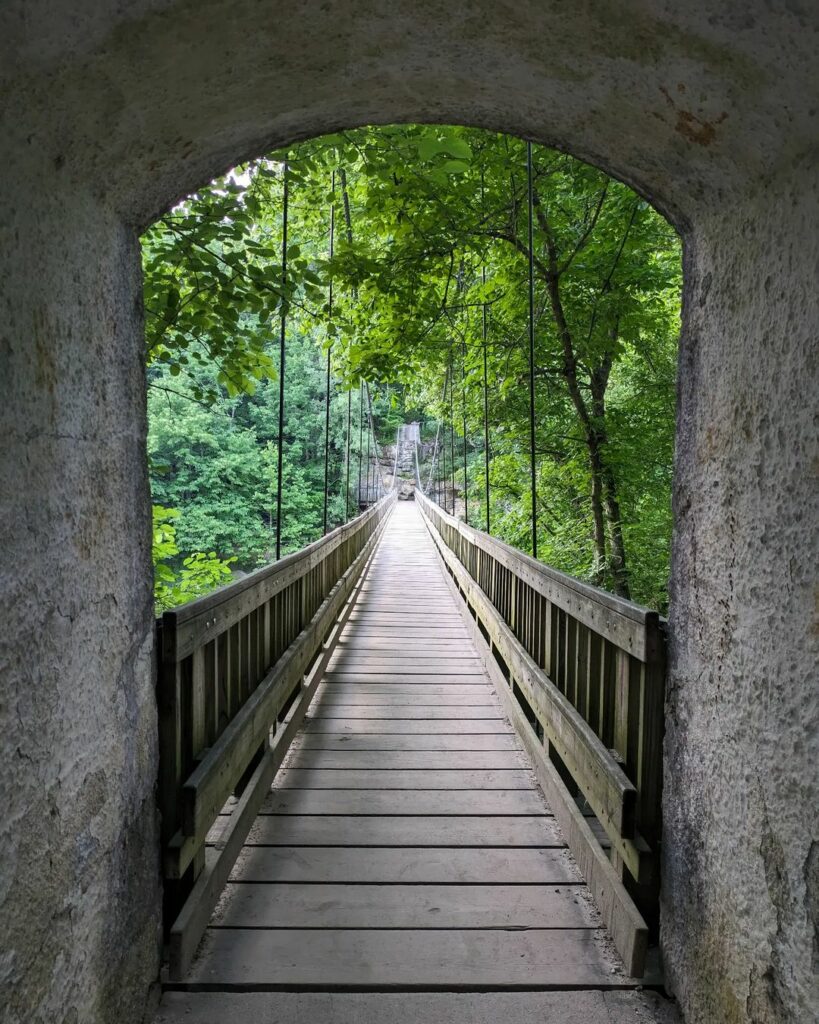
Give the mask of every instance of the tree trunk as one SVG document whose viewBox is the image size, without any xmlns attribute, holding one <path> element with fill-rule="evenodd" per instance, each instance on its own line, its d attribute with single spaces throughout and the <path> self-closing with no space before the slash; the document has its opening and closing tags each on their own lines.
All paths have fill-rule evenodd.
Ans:
<svg viewBox="0 0 819 1024">
<path fill-rule="evenodd" d="M 610 566 L 615 592 L 620 596 L 630 600 L 630 591 L 619 503 L 614 475 L 610 468 L 604 465 L 604 504 L 609 530 L 609 535 L 611 550 Z"/>
<path fill-rule="evenodd" d="M 592 399 L 593 426 L 601 471 L 601 481 L 603 489 L 603 504 L 608 530 L 611 555 L 609 564 L 614 590 L 619 596 L 630 599 L 630 591 L 616 478 L 612 469 L 605 457 L 604 449 L 608 441 L 605 416 L 605 395 L 609 380 L 612 363 L 611 353 L 607 352 L 599 364 L 593 369 L 590 380 Z"/>
<path fill-rule="evenodd" d="M 614 590 L 619 596 L 630 598 L 630 593 L 616 482 L 613 471 L 605 459 L 604 450 L 608 440 L 605 424 L 605 395 L 613 358 L 607 351 L 598 365 L 590 373 L 591 410 L 586 401 L 578 377 L 578 362 L 572 335 L 563 305 L 560 284 L 561 271 L 555 240 L 549 223 L 548 214 L 536 192 L 534 202 L 539 224 L 545 234 L 547 253 L 546 265 L 537 260 L 538 270 L 546 285 L 553 317 L 563 354 L 561 370 L 583 430 L 589 455 L 591 478 L 591 499 L 593 523 L 595 581 L 602 582 L 602 570 L 606 563 L 606 525 L 611 553 L 609 568 Z M 523 248 L 516 236 L 510 240 L 519 248 Z M 595 222 L 602 206 L 602 197 L 594 218 Z"/>
<path fill-rule="evenodd" d="M 603 485 L 599 457 L 587 439 L 587 445 L 589 449 L 591 476 L 591 490 L 590 494 L 593 523 L 594 559 L 593 566 L 593 580 L 596 586 L 602 586 L 604 582 L 606 565 L 606 536 L 603 503 Z"/>
</svg>

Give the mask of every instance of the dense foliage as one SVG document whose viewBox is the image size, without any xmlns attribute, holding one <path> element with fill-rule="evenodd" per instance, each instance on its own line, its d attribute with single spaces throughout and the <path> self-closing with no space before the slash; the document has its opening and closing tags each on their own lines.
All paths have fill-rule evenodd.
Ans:
<svg viewBox="0 0 819 1024">
<path fill-rule="evenodd" d="M 370 380 L 380 441 L 387 444 L 402 419 L 421 418 L 429 459 L 440 422 L 435 475 L 453 477 L 451 449 L 455 450 L 455 491 L 436 489 L 476 526 L 484 526 L 484 383 L 488 386 L 491 531 L 525 550 L 531 546 L 528 401 L 528 222 L 526 145 L 518 140 L 469 129 L 405 126 L 360 130 L 319 139 L 253 163 L 191 197 L 155 225 L 144 239 L 154 500 L 179 514 L 172 520 L 178 552 L 161 560 L 170 574 L 192 570 L 191 558 L 247 570 L 269 559 L 275 519 L 279 316 L 288 314 L 282 528 L 287 549 L 299 547 L 321 534 L 324 462 L 324 362 L 332 344 L 331 467 L 331 526 L 345 517 L 344 474 L 348 389 L 352 389 L 354 480 L 360 380 Z M 680 254 L 677 237 L 665 221 L 630 189 L 564 154 L 533 146 L 536 444 L 539 557 L 567 571 L 662 608 L 666 603 L 677 334 L 679 329 Z M 288 275 L 281 277 L 282 209 L 285 155 L 289 196 Z M 331 206 L 336 214 L 334 254 L 329 254 Z"/>
</svg>

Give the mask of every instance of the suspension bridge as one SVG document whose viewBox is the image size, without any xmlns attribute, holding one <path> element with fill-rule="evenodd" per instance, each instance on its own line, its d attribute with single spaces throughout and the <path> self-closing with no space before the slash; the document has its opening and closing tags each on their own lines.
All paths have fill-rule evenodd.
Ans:
<svg viewBox="0 0 819 1024">
<path fill-rule="evenodd" d="M 463 1022 L 481 1018 L 468 994 L 490 993 L 523 999 L 518 1011 L 535 1012 L 532 993 L 572 993 L 571 1006 L 663 982 L 649 948 L 657 911 L 664 656 L 664 626 L 655 614 L 553 570 L 450 515 L 422 489 L 416 424 L 399 429 L 389 486 L 356 517 L 312 545 L 218 591 L 164 614 L 158 625 L 162 820 L 167 958 L 160 1021 L 230 1020 L 246 993 L 266 994 L 271 1012 L 294 993 L 450 994 L 434 1013 Z M 331 1009 L 312 1007 L 313 1020 L 337 1020 Z"/>
</svg>

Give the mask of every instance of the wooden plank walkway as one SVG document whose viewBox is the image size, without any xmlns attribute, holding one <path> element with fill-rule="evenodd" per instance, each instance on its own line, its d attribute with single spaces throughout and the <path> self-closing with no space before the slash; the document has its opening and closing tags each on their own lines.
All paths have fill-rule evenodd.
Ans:
<svg viewBox="0 0 819 1024">
<path fill-rule="evenodd" d="M 413 503 L 398 503 L 307 718 L 251 832 L 187 980 L 164 994 L 161 1020 L 210 1020 L 231 993 L 486 991 L 629 989 L 641 983 L 625 976 L 578 871 L 481 664 L 428 533 Z M 314 1024 L 343 1018 L 310 1007 Z M 455 1015 L 452 1003 L 443 1020 L 474 1019 Z M 420 1010 L 400 1020 L 426 1019 Z M 570 1019 L 564 1002 L 558 1019 Z"/>
</svg>

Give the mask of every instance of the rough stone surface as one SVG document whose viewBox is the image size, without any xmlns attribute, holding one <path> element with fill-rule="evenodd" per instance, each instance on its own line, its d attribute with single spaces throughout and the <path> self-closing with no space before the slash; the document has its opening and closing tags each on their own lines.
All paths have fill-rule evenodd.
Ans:
<svg viewBox="0 0 819 1024">
<path fill-rule="evenodd" d="M 639 188 L 673 219 L 685 237 L 687 270 L 677 473 L 672 625 L 674 652 L 668 710 L 663 938 L 668 974 L 689 1022 L 797 1023 L 816 1009 L 810 974 L 817 904 L 815 614 L 811 575 L 815 554 L 815 456 L 810 387 L 816 346 L 816 6 L 805 3 L 604 0 L 446 3 L 442 0 L 263 3 L 256 0 L 7 0 L 0 10 L 0 255 L 3 449 L 0 458 L 3 540 L 0 765 L 5 811 L 0 831 L 0 978 L 3 1021 L 138 1022 L 157 977 L 158 859 L 152 796 L 157 754 L 151 677 L 148 521 L 138 255 L 134 230 L 212 174 L 265 148 L 344 126 L 406 120 L 462 122 L 520 133 L 586 157 Z"/>
<path fill-rule="evenodd" d="M 816 851 L 819 796 L 819 690 L 817 686 L 816 553 L 819 549 L 815 438 L 819 317 L 817 298 L 819 175 L 808 181 L 799 174 L 783 176 L 701 222 L 695 260 L 688 260 L 686 336 L 681 361 L 672 594 L 673 654 L 667 724 L 664 821 L 663 949 L 672 983 L 692 1020 L 773 1023 L 816 1019 L 819 1014 Z"/>
<path fill-rule="evenodd" d="M 0 785 L 5 803 L 0 833 L 0 1021 L 26 1024 L 42 1021 L 105 1022 L 137 1019 L 157 971 L 159 894 L 154 789 L 156 766 L 156 718 L 151 684 L 152 628 L 143 380 L 135 299 L 139 285 L 137 237 L 90 197 L 74 191 L 24 195 L 25 182 L 16 182 L 15 208 L 3 205 L 0 268 L 4 290 L 0 350 L 0 418 L 2 422 L 2 634 L 0 638 Z"/>
</svg>

